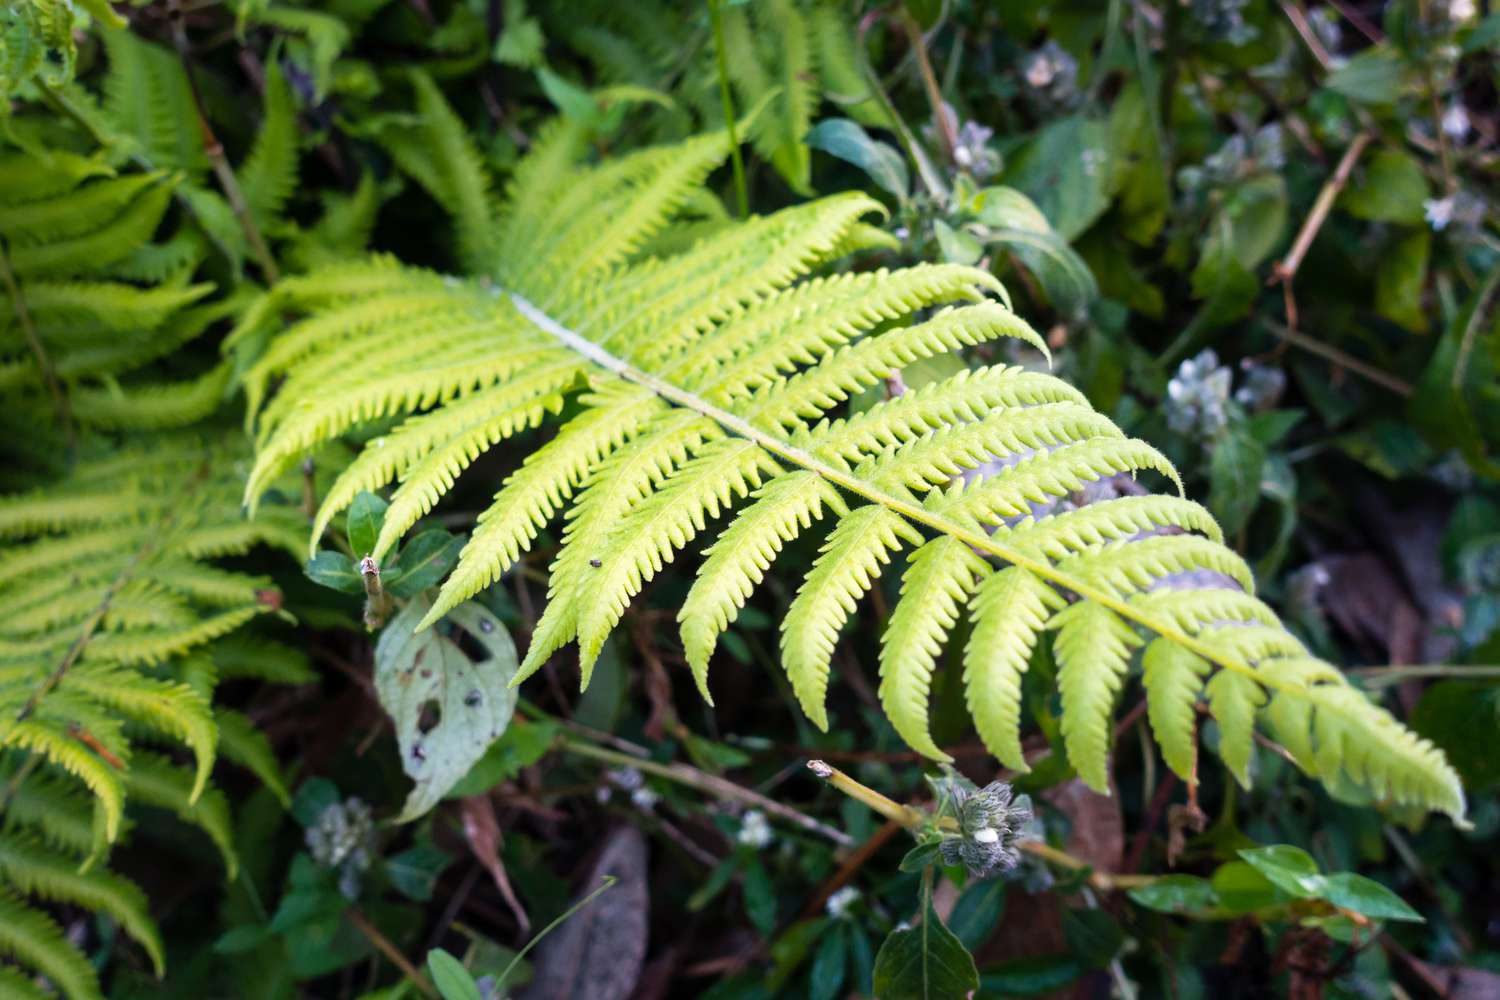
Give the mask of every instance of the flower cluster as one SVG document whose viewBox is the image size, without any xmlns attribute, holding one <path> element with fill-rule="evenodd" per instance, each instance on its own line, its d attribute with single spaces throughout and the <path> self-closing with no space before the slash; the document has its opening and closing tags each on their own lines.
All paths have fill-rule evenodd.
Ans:
<svg viewBox="0 0 1500 1000">
<path fill-rule="evenodd" d="M 1210 441 L 1227 425 L 1229 417 L 1226 405 L 1231 395 L 1233 375 L 1229 368 L 1220 364 L 1215 350 L 1207 349 L 1196 356 L 1183 361 L 1168 384 L 1165 410 L 1169 427 L 1178 433 Z"/>
<path fill-rule="evenodd" d="M 1078 89 L 1078 64 L 1076 59 L 1053 40 L 1049 39 L 1043 45 L 1027 54 L 1021 62 L 1021 76 L 1033 101 L 1043 108 L 1054 110 L 1064 110 L 1077 103 L 1081 95 Z"/>
<path fill-rule="evenodd" d="M 1244 11 L 1249 5 L 1249 0 L 1192 0 L 1191 9 L 1192 16 L 1211 38 L 1237 46 L 1244 45 L 1257 37 L 1258 32 L 1244 20 Z"/>
<path fill-rule="evenodd" d="M 348 899 L 357 899 L 363 874 L 370 866 L 373 856 L 374 827 L 369 806 L 357 797 L 350 797 L 344 801 L 329 804 L 306 831 L 305 842 L 314 861 L 322 866 L 339 871 L 339 891 Z"/>
<path fill-rule="evenodd" d="M 1033 816 L 1030 801 L 1027 796 L 1013 797 L 1011 786 L 1002 782 L 992 782 L 981 789 L 960 775 L 952 772 L 931 781 L 938 796 L 940 816 L 949 816 L 957 821 L 957 831 L 946 831 L 938 849 L 945 865 L 962 865 L 976 878 L 984 878 L 996 870 L 1006 871 L 1016 867 L 1020 860 L 1018 845 L 1021 833 Z"/>
</svg>

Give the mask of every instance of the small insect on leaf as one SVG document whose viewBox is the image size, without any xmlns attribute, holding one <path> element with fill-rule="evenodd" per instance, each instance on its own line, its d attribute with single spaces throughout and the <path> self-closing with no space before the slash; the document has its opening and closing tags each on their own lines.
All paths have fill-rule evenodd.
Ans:
<svg viewBox="0 0 1500 1000">
<path fill-rule="evenodd" d="M 86 745 L 110 765 L 118 770 L 124 770 L 125 766 L 124 762 L 100 742 L 94 735 L 81 725 L 75 722 L 69 722 L 67 726 L 68 735 Z"/>
</svg>

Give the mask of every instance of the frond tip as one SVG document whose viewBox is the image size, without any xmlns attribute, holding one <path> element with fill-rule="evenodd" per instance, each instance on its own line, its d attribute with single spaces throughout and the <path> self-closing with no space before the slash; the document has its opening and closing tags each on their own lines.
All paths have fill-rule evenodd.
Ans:
<svg viewBox="0 0 1500 1000">
<path fill-rule="evenodd" d="M 566 518 L 543 615 L 516 680 L 577 638 L 585 674 L 635 596 L 718 518 L 725 519 L 678 614 L 687 661 L 705 698 L 714 649 L 783 549 L 821 519 L 831 524 L 781 623 L 781 660 L 807 718 L 826 729 L 829 669 L 841 629 L 893 559 L 905 566 L 901 593 L 881 638 L 881 702 L 900 734 L 920 753 L 944 759 L 927 728 L 928 695 L 950 633 L 971 620 L 962 660 L 968 703 L 983 741 L 1006 764 L 1021 770 L 1021 687 L 1044 632 L 1054 631 L 1066 754 L 1091 786 L 1107 790 L 1112 712 L 1142 645 L 1150 721 L 1173 771 L 1195 781 L 1197 700 L 1204 698 L 1221 731 L 1220 755 L 1239 779 L 1250 777 L 1254 722 L 1263 717 L 1312 774 L 1357 781 L 1389 801 L 1464 813 L 1457 777 L 1441 756 L 1307 654 L 1253 592 L 1254 578 L 1205 509 L 1183 497 L 1180 476 L 1160 451 L 1126 436 L 1074 389 L 1046 374 L 1001 365 L 962 372 L 851 414 L 846 404 L 913 362 L 1008 338 L 1046 349 L 988 272 L 948 265 L 841 274 L 836 260 L 867 239 L 870 198 L 844 194 L 721 227 L 683 252 L 644 257 L 641 248 L 670 225 L 728 149 L 718 135 L 589 167 L 573 165 L 583 146 L 559 126 L 518 171 L 510 202 L 472 207 L 490 189 L 479 158 L 463 158 L 465 185 L 446 199 L 476 219 L 492 218 L 501 240 L 466 239 L 475 278 L 448 278 L 379 264 L 300 277 L 278 300 L 299 318 L 252 368 L 261 441 L 248 493 L 252 501 L 283 468 L 353 426 L 394 416 L 406 422 L 368 445 L 325 503 L 319 528 L 357 492 L 401 479 L 395 497 L 407 514 L 388 526 L 385 547 L 433 507 L 479 454 L 559 411 L 572 416 L 503 483 L 423 624 L 423 628 L 510 570 L 554 517 Z M 1135 476 L 1159 477 L 1168 494 L 1143 496 Z"/>
</svg>

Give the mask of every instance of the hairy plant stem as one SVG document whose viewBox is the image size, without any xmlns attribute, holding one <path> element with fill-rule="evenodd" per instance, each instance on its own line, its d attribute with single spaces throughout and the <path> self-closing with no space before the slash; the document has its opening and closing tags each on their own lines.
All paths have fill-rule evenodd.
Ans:
<svg viewBox="0 0 1500 1000">
<path fill-rule="evenodd" d="M 417 988 L 423 995 L 432 998 L 438 998 L 440 995 L 435 987 L 377 927 L 355 907 L 350 907 L 344 911 L 352 924 L 387 958 L 402 972 L 403 976 Z"/>
<path fill-rule="evenodd" d="M 636 367 L 598 344 L 563 326 L 518 293 L 509 292 L 510 299 L 525 317 L 570 349 L 617 376 L 648 389 L 661 398 L 712 419 L 734 435 L 749 440 L 783 461 L 815 473 L 831 484 L 1009 564 L 1021 568 L 1085 600 L 1096 603 L 1222 667 L 1244 675 L 1273 690 L 1303 691 L 1300 685 L 1260 673 L 1247 661 L 1228 655 L 1184 631 L 1175 621 L 1145 612 L 1124 599 L 1035 556 L 1005 544 L 981 528 L 967 526 L 834 465 L 728 411 L 714 405 L 695 394 Z"/>
</svg>

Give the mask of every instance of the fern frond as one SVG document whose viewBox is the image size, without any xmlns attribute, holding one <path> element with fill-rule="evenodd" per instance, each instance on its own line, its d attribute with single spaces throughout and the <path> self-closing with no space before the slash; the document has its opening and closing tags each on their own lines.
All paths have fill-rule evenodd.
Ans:
<svg viewBox="0 0 1500 1000">
<path fill-rule="evenodd" d="M 1139 637 L 1110 609 L 1098 603 L 1078 602 L 1054 614 L 1050 624 L 1058 630 L 1053 649 L 1058 661 L 1058 686 L 1062 696 L 1061 728 L 1069 760 L 1085 783 L 1096 790 L 1107 791 L 1109 786 L 1107 762 L 1113 701 L 1122 686 L 1132 648 L 1140 643 Z"/>
<path fill-rule="evenodd" d="M 158 929 L 149 914 L 146 898 L 135 884 L 120 876 L 101 870 L 79 871 L 77 859 L 55 852 L 29 836 L 0 834 L 0 883 L 18 892 L 54 902 L 70 903 L 110 915 L 146 951 L 159 978 L 164 973 L 164 952 Z"/>
<path fill-rule="evenodd" d="M 287 200 L 295 187 L 297 176 L 297 139 L 296 114 L 290 89 L 278 63 L 273 59 L 265 72 L 264 116 L 249 155 L 237 172 L 246 205 L 256 223 L 263 231 L 274 227 Z"/>
<path fill-rule="evenodd" d="M 276 309 L 298 317 L 250 369 L 261 440 L 246 499 L 253 502 L 278 472 L 349 428 L 400 412 L 411 417 L 367 446 L 330 495 L 318 529 L 357 492 L 402 479 L 379 547 L 386 552 L 489 445 L 564 399 L 560 429 L 499 488 L 422 627 L 498 579 L 556 516 L 566 521 L 544 609 L 518 680 L 577 637 L 585 671 L 640 589 L 717 517 L 726 517 L 679 615 L 689 666 L 704 693 L 712 650 L 782 547 L 819 516 L 836 520 L 782 621 L 781 658 L 807 717 L 825 728 L 828 671 L 841 627 L 896 550 L 917 548 L 882 643 L 882 700 L 901 734 L 926 755 L 942 757 L 926 731 L 926 687 L 948 634 L 966 612 L 975 625 L 963 660 L 968 702 L 987 746 L 1020 769 L 1020 681 L 1041 631 L 1055 627 L 1066 752 L 1085 782 L 1106 790 L 1113 705 L 1137 646 L 1154 636 L 1147 659 L 1150 718 L 1174 769 L 1192 778 L 1194 703 L 1203 689 L 1226 737 L 1224 757 L 1242 777 L 1248 764 L 1247 724 L 1259 710 L 1318 775 L 1354 779 L 1394 800 L 1463 814 L 1462 789 L 1442 757 L 1360 696 L 1338 675 L 1298 673 L 1307 653 L 1253 594 L 1253 576 L 1204 509 L 1185 499 L 1173 465 L 1149 444 L 1127 438 L 1072 388 L 1048 375 L 1000 366 L 967 371 L 850 415 L 843 404 L 916 360 L 1011 336 L 1046 350 L 988 273 L 948 265 L 844 276 L 829 273 L 839 254 L 873 239 L 862 219 L 879 207 L 863 195 L 839 196 L 718 228 L 688 250 L 643 257 L 644 242 L 696 200 L 695 188 L 726 153 L 722 135 L 585 167 L 574 131 L 551 126 L 495 216 L 496 254 L 473 279 L 445 279 L 378 261 L 295 278 L 273 293 Z M 1180 495 L 1116 497 L 1109 478 L 1149 470 Z M 544 366 L 573 363 L 577 381 L 545 384 Z M 1356 745 L 1353 733 L 1386 733 L 1375 752 Z M 495 399 L 518 407 L 489 424 Z M 407 308 L 422 310 L 416 347 Z M 259 395 L 278 378 L 282 387 L 268 402 Z"/>
<path fill-rule="evenodd" d="M 211 786 L 198 795 L 194 795 L 195 779 L 191 772 L 173 765 L 164 758 L 154 754 L 137 751 L 125 776 L 132 802 L 168 810 L 174 813 L 183 821 L 202 829 L 213 842 L 225 866 L 227 879 L 234 880 L 238 870 L 238 860 L 233 841 L 233 832 L 227 800 L 219 789 Z"/>
<path fill-rule="evenodd" d="M 25 967 L 34 969 L 49 980 L 70 1000 L 103 1000 L 94 968 L 87 958 L 71 943 L 53 920 L 41 912 L 30 907 L 8 888 L 0 885 L 0 953 L 13 958 Z"/>
<path fill-rule="evenodd" d="M 1022 752 L 1020 736 L 1022 681 L 1039 637 L 1053 612 L 1060 611 L 1066 603 L 1057 592 L 1025 569 L 1013 565 L 993 573 L 977 587 L 969 607 L 974 626 L 965 649 L 964 676 L 967 703 L 982 740 L 1004 765 L 1024 774 L 1029 768 Z"/>
<path fill-rule="evenodd" d="M 961 542 L 949 537 L 941 537 L 923 544 L 912 556 L 902 583 L 901 598 L 890 618 L 881 646 L 879 698 L 888 717 L 906 742 L 920 753 L 938 760 L 952 760 L 931 739 L 927 718 L 931 675 L 951 629 L 957 622 L 960 610 L 979 581 L 992 572 L 986 563 Z"/>
</svg>

